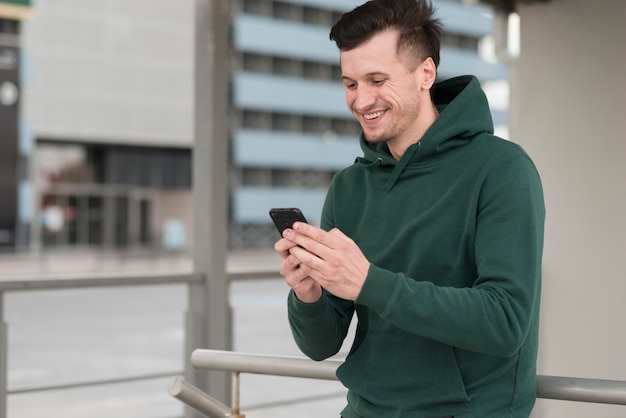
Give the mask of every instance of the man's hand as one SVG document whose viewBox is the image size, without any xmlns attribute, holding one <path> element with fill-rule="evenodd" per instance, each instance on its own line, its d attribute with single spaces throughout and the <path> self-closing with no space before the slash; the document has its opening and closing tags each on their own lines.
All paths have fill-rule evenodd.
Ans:
<svg viewBox="0 0 626 418">
<path fill-rule="evenodd" d="M 280 273 L 285 279 L 288 286 L 292 288 L 298 300 L 307 303 L 313 303 L 320 299 L 322 292 L 321 286 L 313 279 L 306 274 L 304 270 L 300 269 L 301 261 L 289 252 L 292 248 L 297 247 L 296 243 L 284 237 L 275 243 L 275 251 L 279 253 L 282 259 L 280 269 Z"/>
<path fill-rule="evenodd" d="M 286 229 L 283 235 L 285 237 L 276 243 L 275 248 L 282 256 L 281 273 L 286 278 L 288 285 L 294 289 L 297 297 L 304 302 L 318 300 L 321 295 L 322 286 L 334 295 L 347 300 L 355 300 L 359 294 L 367 276 L 370 264 L 356 243 L 336 228 L 328 232 L 314 226 L 300 222 L 296 222 L 292 229 Z"/>
</svg>

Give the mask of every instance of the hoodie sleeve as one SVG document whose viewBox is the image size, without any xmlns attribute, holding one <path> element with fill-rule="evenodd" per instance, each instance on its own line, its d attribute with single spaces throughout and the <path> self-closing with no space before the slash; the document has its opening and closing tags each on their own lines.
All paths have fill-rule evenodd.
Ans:
<svg viewBox="0 0 626 418">
<path fill-rule="evenodd" d="M 525 341 L 539 308 L 544 219 L 545 215 L 542 190 L 539 177 L 533 164 L 527 156 L 518 154 L 515 158 L 503 161 L 487 176 L 481 188 L 474 241 L 474 253 L 477 275 L 471 287 L 440 287 L 427 280 L 417 281 L 400 272 L 394 272 L 372 265 L 363 288 L 356 301 L 374 311 L 383 319 L 406 331 L 463 349 L 503 357 L 512 356 Z"/>
<path fill-rule="evenodd" d="M 292 290 L 288 298 L 288 316 L 290 327 L 294 340 L 302 352 L 310 358 L 318 361 L 326 359 L 337 353 L 341 348 L 348 331 L 353 312 L 353 303 L 335 297 L 325 291 L 321 299 L 314 303 L 309 304 L 299 301 Z"/>
</svg>

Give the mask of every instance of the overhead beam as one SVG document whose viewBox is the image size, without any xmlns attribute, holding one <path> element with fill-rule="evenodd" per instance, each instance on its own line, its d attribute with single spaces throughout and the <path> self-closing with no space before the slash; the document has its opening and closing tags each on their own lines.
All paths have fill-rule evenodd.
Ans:
<svg viewBox="0 0 626 418">
<path fill-rule="evenodd" d="M 506 12 L 511 12 L 515 11 L 517 5 L 522 4 L 542 3 L 546 3 L 551 0 L 464 0 L 465 3 L 477 5 L 478 4 L 486 5 L 494 8 L 494 9 Z"/>
</svg>

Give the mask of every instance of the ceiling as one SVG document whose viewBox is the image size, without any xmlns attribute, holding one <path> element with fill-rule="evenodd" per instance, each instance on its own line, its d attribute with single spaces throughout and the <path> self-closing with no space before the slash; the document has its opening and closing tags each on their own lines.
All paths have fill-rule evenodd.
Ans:
<svg viewBox="0 0 626 418">
<path fill-rule="evenodd" d="M 509 12 L 514 11 L 517 4 L 545 3 L 551 0 L 465 0 L 466 2 L 471 3 L 479 3 L 493 7 L 497 9 L 503 10 Z"/>
</svg>

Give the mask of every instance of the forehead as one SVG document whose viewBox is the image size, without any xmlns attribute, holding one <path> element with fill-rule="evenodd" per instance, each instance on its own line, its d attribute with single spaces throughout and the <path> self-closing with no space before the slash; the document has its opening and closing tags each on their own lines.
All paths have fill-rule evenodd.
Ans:
<svg viewBox="0 0 626 418">
<path fill-rule="evenodd" d="M 397 52 L 397 45 L 398 35 L 397 31 L 391 30 L 377 34 L 367 41 L 357 47 L 350 50 L 344 50 L 340 52 L 340 63 L 343 75 L 350 77 L 362 74 L 385 71 L 389 70 L 400 62 Z"/>
</svg>

